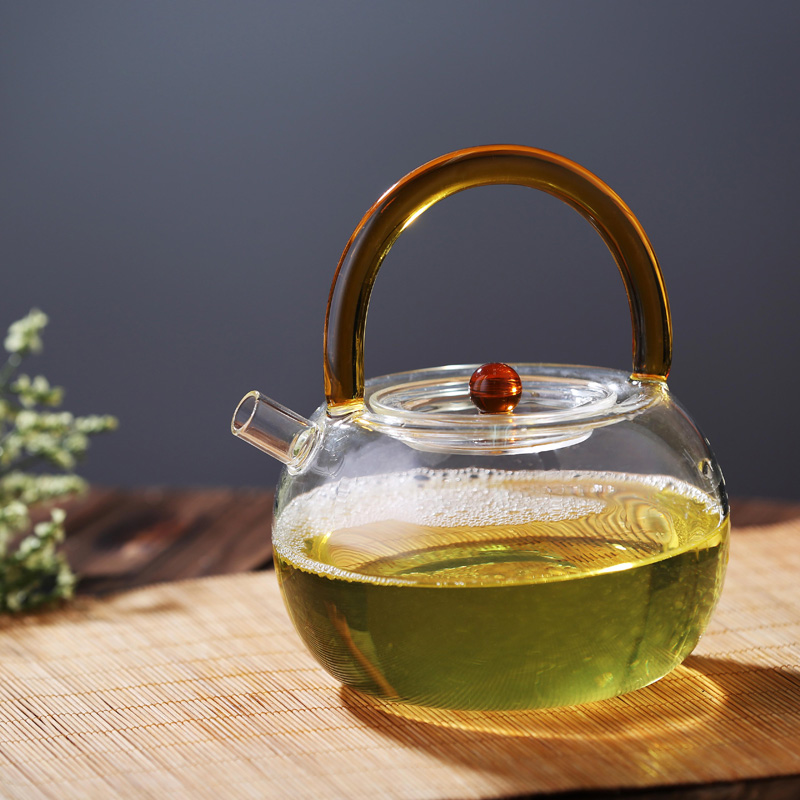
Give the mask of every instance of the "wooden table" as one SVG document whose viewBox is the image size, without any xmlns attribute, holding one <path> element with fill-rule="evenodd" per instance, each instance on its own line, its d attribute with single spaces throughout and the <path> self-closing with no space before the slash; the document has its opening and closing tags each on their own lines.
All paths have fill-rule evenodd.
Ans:
<svg viewBox="0 0 800 800">
<path fill-rule="evenodd" d="M 269 491 L 219 489 L 185 490 L 148 489 L 135 491 L 104 489 L 92 489 L 89 495 L 68 505 L 66 553 L 74 571 L 80 576 L 79 593 L 98 596 L 161 582 L 263 569 L 271 566 L 272 555 L 270 535 L 274 494 Z"/>
<path fill-rule="evenodd" d="M 100 596 L 157 582 L 271 568 L 270 531 L 273 497 L 269 491 L 218 489 L 190 490 L 149 489 L 137 491 L 94 489 L 86 498 L 72 502 L 69 509 L 66 548 L 72 566 L 81 577 L 79 593 Z M 795 777 L 643 791 L 575 793 L 560 794 L 559 798 L 610 798 L 675 800 L 778 799 L 800 798 L 800 776 Z M 740 531 L 754 525 L 773 524 L 800 516 L 800 505 L 773 501 L 743 500 L 732 503 L 735 530 Z"/>
</svg>

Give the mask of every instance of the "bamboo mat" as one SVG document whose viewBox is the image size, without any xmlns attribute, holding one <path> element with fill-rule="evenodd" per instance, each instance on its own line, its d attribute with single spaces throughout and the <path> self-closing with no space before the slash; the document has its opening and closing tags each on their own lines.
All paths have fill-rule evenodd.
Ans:
<svg viewBox="0 0 800 800">
<path fill-rule="evenodd" d="M 341 688 L 306 655 L 284 612 L 273 573 L 246 574 L 159 585 L 100 600 L 82 599 L 65 611 L 0 623 L 0 796 L 7 798 L 297 798 L 480 798 L 586 789 L 692 784 L 800 774 L 800 517 L 734 533 L 727 586 L 709 631 L 686 664 L 649 688 L 612 700 L 570 709 L 484 716 L 437 716 L 434 723 L 399 716 L 388 706 L 372 703 Z"/>
</svg>

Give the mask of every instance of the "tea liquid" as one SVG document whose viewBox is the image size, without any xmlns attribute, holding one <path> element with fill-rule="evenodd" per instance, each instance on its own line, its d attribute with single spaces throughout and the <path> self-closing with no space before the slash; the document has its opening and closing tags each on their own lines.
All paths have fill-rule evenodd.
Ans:
<svg viewBox="0 0 800 800">
<path fill-rule="evenodd" d="M 316 489 L 291 501 L 276 521 L 274 539 L 277 573 L 294 623 L 312 653 L 329 672 L 349 686 L 393 701 L 458 709 L 534 708 L 592 701 L 641 687 L 663 676 L 694 648 L 719 597 L 727 557 L 728 523 L 713 500 L 694 487 L 668 478 L 595 473 L 420 470 L 394 475 L 350 479 Z"/>
</svg>

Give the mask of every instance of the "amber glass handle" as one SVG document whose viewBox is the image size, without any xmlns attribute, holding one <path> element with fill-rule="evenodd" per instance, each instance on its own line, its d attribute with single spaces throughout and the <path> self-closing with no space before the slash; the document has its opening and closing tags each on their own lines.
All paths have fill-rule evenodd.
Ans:
<svg viewBox="0 0 800 800">
<path fill-rule="evenodd" d="M 529 147 L 500 145 L 471 148 L 449 153 L 414 170 L 389 189 L 368 211 L 346 245 L 333 280 L 326 315 L 324 345 L 325 386 L 329 412 L 338 415 L 359 406 L 364 397 L 364 333 L 370 294 L 380 266 L 398 236 L 416 217 L 440 200 L 467 188 L 496 184 L 522 185 L 545 191 L 575 208 L 595 227 L 613 254 L 624 282 L 631 311 L 633 334 L 633 380 L 664 381 L 670 369 L 672 344 L 671 319 L 666 291 L 658 262 L 646 234 L 629 208 L 604 182 L 579 165 L 559 155 Z"/>
</svg>

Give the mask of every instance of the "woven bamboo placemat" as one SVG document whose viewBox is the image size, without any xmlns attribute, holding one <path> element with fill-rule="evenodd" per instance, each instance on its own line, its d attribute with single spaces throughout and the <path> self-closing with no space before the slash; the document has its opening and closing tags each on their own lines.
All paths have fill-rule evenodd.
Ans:
<svg viewBox="0 0 800 800">
<path fill-rule="evenodd" d="M 284 612 L 273 573 L 246 574 L 159 585 L 100 600 L 81 599 L 67 610 L 0 623 L 0 796 L 7 798 L 209 798 L 314 797 L 337 798 L 479 798 L 585 789 L 691 784 L 800 774 L 800 518 L 734 533 L 727 585 L 711 626 L 695 653 L 678 670 L 646 689 L 602 703 L 527 714 L 437 718 L 459 728 L 404 718 L 341 688 L 305 653 Z"/>
</svg>

